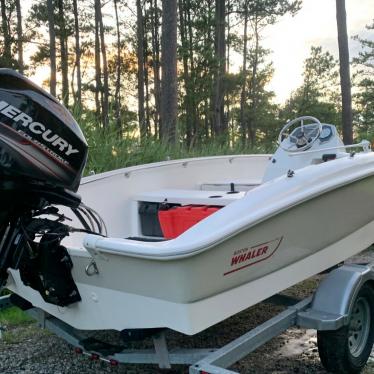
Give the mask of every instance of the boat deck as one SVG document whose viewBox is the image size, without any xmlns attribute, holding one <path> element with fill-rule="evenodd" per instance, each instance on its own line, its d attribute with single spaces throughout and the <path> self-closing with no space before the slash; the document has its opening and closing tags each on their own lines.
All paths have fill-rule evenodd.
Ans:
<svg viewBox="0 0 374 374">
<path fill-rule="evenodd" d="M 166 202 L 174 204 L 178 204 L 187 205 L 191 204 L 198 205 L 206 205 L 225 206 L 245 196 L 246 192 L 242 191 L 233 192 L 221 191 L 186 190 L 182 189 L 161 189 L 154 191 L 144 192 L 132 198 L 136 201 L 156 202 L 159 203 Z"/>
<path fill-rule="evenodd" d="M 244 197 L 247 192 L 261 184 L 261 180 L 257 179 L 246 180 L 233 180 L 219 180 L 203 182 L 198 185 L 196 189 L 160 189 L 152 191 L 146 191 L 133 196 L 133 200 L 138 201 L 156 202 L 159 203 L 166 202 L 174 204 L 189 205 L 189 204 L 206 205 L 225 206 Z"/>
</svg>

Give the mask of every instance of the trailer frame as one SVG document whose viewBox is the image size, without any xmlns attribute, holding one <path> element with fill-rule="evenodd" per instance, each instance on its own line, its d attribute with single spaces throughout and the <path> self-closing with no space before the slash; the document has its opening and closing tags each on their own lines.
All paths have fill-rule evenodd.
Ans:
<svg viewBox="0 0 374 374">
<path fill-rule="evenodd" d="M 235 374 L 236 372 L 228 368 L 273 338 L 279 335 L 291 327 L 312 328 L 320 331 L 329 330 L 336 330 L 348 324 L 352 304 L 362 286 L 369 283 L 374 288 L 374 272 L 371 265 L 344 265 L 328 274 L 315 291 L 313 295 L 302 300 L 296 300 L 280 295 L 276 295 L 265 301 L 287 307 L 283 311 L 222 347 L 201 349 L 191 348 L 168 349 L 166 334 L 164 329 L 152 336 L 153 344 L 153 349 L 130 349 L 119 346 L 105 344 L 101 346 L 99 341 L 96 349 L 93 341 L 89 344 L 89 333 L 78 330 L 40 309 L 33 307 L 25 311 L 36 320 L 41 328 L 49 330 L 76 348 L 74 352 L 89 356 L 91 359 L 104 361 L 116 366 L 120 363 L 135 364 L 156 364 L 162 369 L 169 369 L 173 365 L 189 365 L 189 374 Z M 0 297 L 0 310 L 13 306 L 11 295 Z M 0 338 L 2 329 L 0 325 Z"/>
</svg>

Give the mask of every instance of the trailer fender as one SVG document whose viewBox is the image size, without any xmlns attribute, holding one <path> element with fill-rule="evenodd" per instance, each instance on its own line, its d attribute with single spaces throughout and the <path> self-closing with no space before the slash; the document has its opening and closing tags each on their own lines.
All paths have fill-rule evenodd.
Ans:
<svg viewBox="0 0 374 374">
<path fill-rule="evenodd" d="M 336 330 L 348 324 L 351 310 L 355 299 L 359 291 L 363 284 L 374 280 L 374 271 L 370 266 L 356 265 L 345 265 L 329 273 L 319 286 L 314 295 L 310 308 L 304 311 L 299 312 L 297 318 L 297 323 L 300 327 L 309 328 L 320 330 Z"/>
</svg>

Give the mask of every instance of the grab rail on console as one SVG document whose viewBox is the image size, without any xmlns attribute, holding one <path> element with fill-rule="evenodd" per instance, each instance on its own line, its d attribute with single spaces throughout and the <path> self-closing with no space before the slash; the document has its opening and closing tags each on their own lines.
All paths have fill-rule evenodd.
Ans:
<svg viewBox="0 0 374 374">
<path fill-rule="evenodd" d="M 327 151 L 341 149 L 343 148 L 346 149 L 361 147 L 362 147 L 364 152 L 370 152 L 371 150 L 371 145 L 369 141 L 365 140 L 364 140 L 359 143 L 348 145 L 344 145 L 326 148 L 307 151 L 296 153 L 291 153 L 288 155 L 292 157 L 294 156 L 298 156 L 307 154 L 312 153 L 319 153 L 322 151 Z"/>
</svg>

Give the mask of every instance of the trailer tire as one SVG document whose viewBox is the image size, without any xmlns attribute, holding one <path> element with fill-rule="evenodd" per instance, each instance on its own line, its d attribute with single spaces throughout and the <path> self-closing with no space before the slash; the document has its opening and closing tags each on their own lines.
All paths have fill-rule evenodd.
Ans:
<svg viewBox="0 0 374 374">
<path fill-rule="evenodd" d="M 326 370 L 333 373 L 360 373 L 366 364 L 372 349 L 374 338 L 374 289 L 365 283 L 358 293 L 353 306 L 349 319 L 349 324 L 337 330 L 329 331 L 317 331 L 317 340 L 319 355 L 322 363 Z"/>
</svg>

